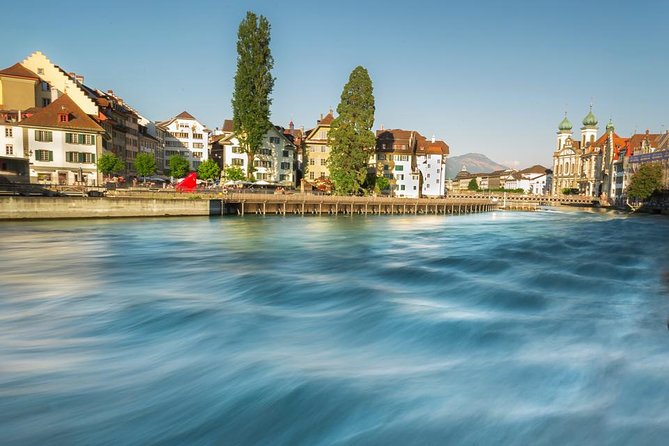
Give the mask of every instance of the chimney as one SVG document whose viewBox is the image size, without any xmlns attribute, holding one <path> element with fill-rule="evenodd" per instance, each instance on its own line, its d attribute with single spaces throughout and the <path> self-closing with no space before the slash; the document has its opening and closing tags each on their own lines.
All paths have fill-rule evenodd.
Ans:
<svg viewBox="0 0 669 446">
<path fill-rule="evenodd" d="M 109 89 L 108 91 L 107 89 L 107 94 L 112 95 L 113 97 L 114 93 L 113 90 Z"/>
<path fill-rule="evenodd" d="M 435 136 L 433 133 L 431 140 L 432 143 L 435 143 Z"/>
<path fill-rule="evenodd" d="M 84 76 L 82 75 L 77 75 L 75 76 L 77 83 L 82 84 L 84 83 Z"/>
</svg>

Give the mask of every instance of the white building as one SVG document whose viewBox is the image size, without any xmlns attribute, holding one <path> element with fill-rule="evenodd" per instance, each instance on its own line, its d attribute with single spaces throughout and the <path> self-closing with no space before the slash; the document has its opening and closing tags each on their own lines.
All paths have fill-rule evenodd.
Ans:
<svg viewBox="0 0 669 446">
<path fill-rule="evenodd" d="M 68 95 L 64 94 L 45 108 L 39 109 L 33 114 L 20 122 L 19 126 L 23 131 L 23 153 L 29 154 L 31 182 L 50 184 L 69 185 L 77 184 L 96 185 L 100 180 L 96 162 L 102 151 L 101 136 L 105 130 L 86 114 Z"/>
<path fill-rule="evenodd" d="M 23 136 L 23 129 L 18 126 L 18 113 L 10 115 L 5 113 L 0 123 L 0 175 L 10 178 L 13 182 L 29 182 L 28 157 L 24 151 Z"/>
<path fill-rule="evenodd" d="M 285 136 L 283 132 L 273 126 L 266 134 L 263 140 L 262 146 L 255 155 L 254 164 L 255 170 L 254 175 L 256 180 L 279 184 L 287 186 L 295 186 L 295 176 L 293 167 L 295 158 L 295 145 Z"/>
<path fill-rule="evenodd" d="M 437 141 L 434 136 L 430 141 L 423 138 L 419 139 L 416 151 L 416 168 L 421 172 L 422 180 L 421 195 L 427 197 L 440 197 L 445 195 L 446 171 L 446 159 L 449 152 L 449 146 L 443 141 Z"/>
<path fill-rule="evenodd" d="M 164 168 L 169 168 L 169 158 L 176 155 L 181 155 L 189 161 L 191 170 L 197 170 L 201 162 L 208 159 L 208 146 L 209 132 L 204 125 L 186 111 L 169 120 L 157 123 L 157 126 L 165 131 L 165 163 Z"/>
</svg>

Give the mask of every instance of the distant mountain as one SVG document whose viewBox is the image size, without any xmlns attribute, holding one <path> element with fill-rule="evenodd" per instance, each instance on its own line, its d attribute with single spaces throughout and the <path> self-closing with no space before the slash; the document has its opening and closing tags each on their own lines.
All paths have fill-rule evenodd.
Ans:
<svg viewBox="0 0 669 446">
<path fill-rule="evenodd" d="M 469 153 L 459 156 L 450 156 L 447 158 L 446 169 L 446 177 L 451 179 L 455 177 L 462 168 L 463 165 L 466 166 L 467 171 L 471 173 L 477 173 L 490 172 L 498 170 L 507 169 L 507 167 L 493 161 L 484 155 L 479 153 Z"/>
</svg>

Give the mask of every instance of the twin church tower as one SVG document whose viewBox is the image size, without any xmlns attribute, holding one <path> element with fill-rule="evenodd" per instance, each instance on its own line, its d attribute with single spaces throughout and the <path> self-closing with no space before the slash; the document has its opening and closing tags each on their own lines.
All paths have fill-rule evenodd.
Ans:
<svg viewBox="0 0 669 446">
<path fill-rule="evenodd" d="M 592 104 L 588 113 L 583 120 L 579 140 L 573 139 L 572 125 L 566 115 L 558 126 L 556 150 L 553 155 L 553 169 L 552 194 L 575 193 L 596 197 L 604 194 L 608 195 L 611 183 L 610 167 L 613 155 L 609 142 L 613 141 L 614 127 L 611 121 L 606 125 L 606 133 L 598 138 L 598 121 L 592 111 Z"/>
</svg>

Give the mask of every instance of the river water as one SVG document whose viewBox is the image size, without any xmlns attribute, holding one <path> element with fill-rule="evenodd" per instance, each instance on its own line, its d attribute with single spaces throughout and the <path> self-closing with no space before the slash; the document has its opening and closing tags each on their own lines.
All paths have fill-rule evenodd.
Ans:
<svg viewBox="0 0 669 446">
<path fill-rule="evenodd" d="M 532 213 L 492 213 L 462 216 L 248 217 L 0 222 L 0 442 L 6 445 L 77 444 L 130 445 L 171 444 L 271 445 L 610 444 L 667 444 L 669 433 L 669 218 L 574 211 L 544 211 Z"/>
</svg>

